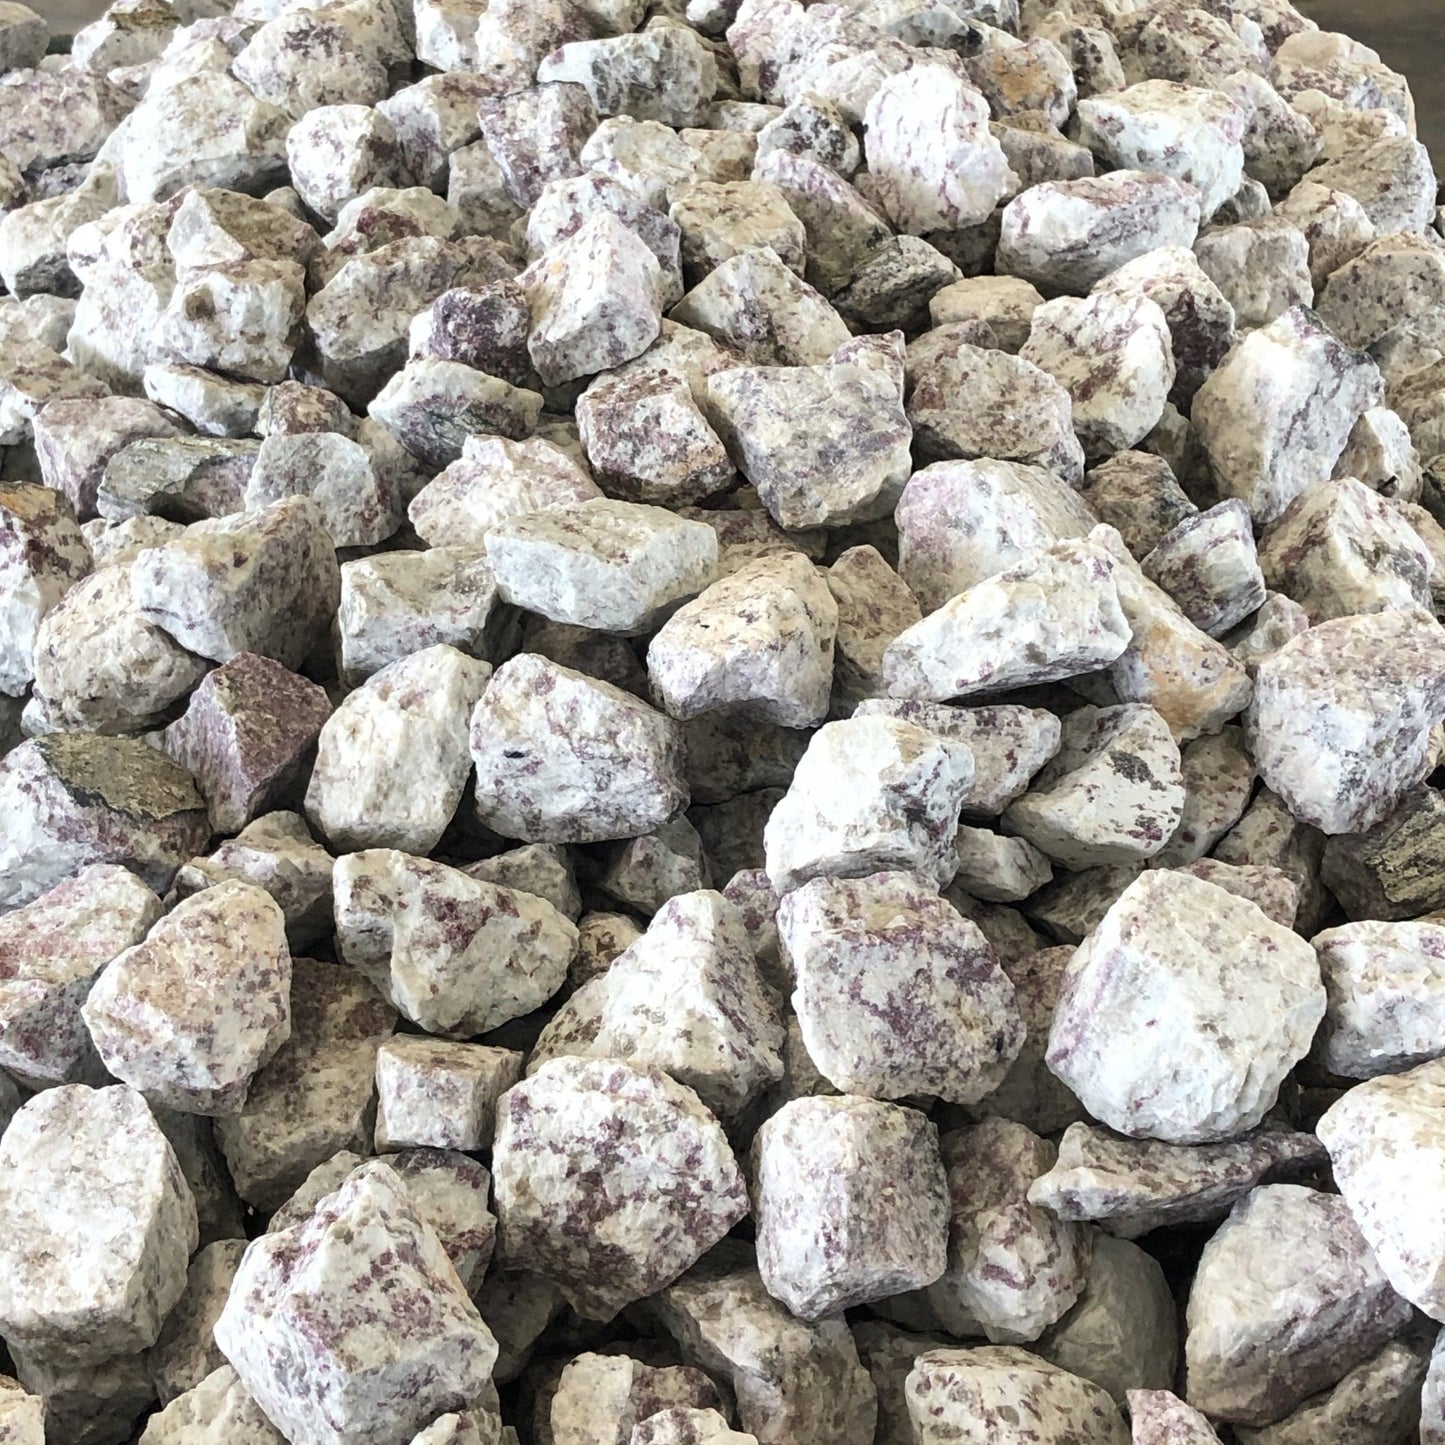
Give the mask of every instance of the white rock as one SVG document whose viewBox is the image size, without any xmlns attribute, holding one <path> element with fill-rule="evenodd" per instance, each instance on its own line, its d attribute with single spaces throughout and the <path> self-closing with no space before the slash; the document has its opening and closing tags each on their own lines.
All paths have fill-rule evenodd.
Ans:
<svg viewBox="0 0 1445 1445">
<path fill-rule="evenodd" d="M 1125 1134 L 1177 1143 L 1201 1143 L 1229 1138 L 1256 1125 L 1273 1105 L 1283 1078 L 1305 1053 L 1326 1007 L 1317 960 L 1301 938 L 1269 919 L 1256 905 L 1195 877 L 1164 870 L 1147 871 L 1126 889 L 1071 962 L 1050 1034 L 1048 1063 L 1096 1117 Z M 1272 961 L 1267 973 L 1258 964 L 1264 955 Z"/>
<path fill-rule="evenodd" d="M 493 1139 L 497 1099 L 522 1076 L 523 1055 L 510 1050 L 407 1035 L 384 1042 L 377 1055 L 378 1106 L 375 1139 L 379 1153 L 414 1148 L 472 1151 L 489 1150 Z"/>
<path fill-rule="evenodd" d="M 168 1404 L 148 1421 L 139 1445 L 220 1445 L 231 1439 L 245 1439 L 253 1445 L 283 1445 L 285 1438 L 277 1431 L 246 1389 L 231 1365 L 222 1365 Z"/>
<path fill-rule="evenodd" d="M 221 265 L 189 275 L 178 284 L 154 329 L 154 343 L 161 360 L 181 362 L 227 372 L 246 380 L 270 383 L 282 381 L 290 363 L 305 303 L 304 272 L 296 261 L 249 260 Z"/>
</svg>

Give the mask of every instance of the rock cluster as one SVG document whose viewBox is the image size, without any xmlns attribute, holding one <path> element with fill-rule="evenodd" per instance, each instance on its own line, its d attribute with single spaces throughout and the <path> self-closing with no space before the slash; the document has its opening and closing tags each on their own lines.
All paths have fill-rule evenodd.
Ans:
<svg viewBox="0 0 1445 1445">
<path fill-rule="evenodd" d="M 0 0 L 0 1445 L 1442 1445 L 1445 1434 L 1445 702 L 1445 226 L 1407 85 L 1377 54 L 1280 0 L 126 0 L 69 38 L 20 0 Z"/>
</svg>

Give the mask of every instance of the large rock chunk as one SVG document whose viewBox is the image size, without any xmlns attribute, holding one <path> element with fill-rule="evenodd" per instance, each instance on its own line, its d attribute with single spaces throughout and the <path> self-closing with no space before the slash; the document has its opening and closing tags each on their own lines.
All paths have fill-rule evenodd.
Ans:
<svg viewBox="0 0 1445 1445">
<path fill-rule="evenodd" d="M 561 988 L 576 947 L 576 927 L 543 898 L 476 879 L 446 865 L 387 849 L 351 853 L 337 862 L 334 874 L 336 926 L 341 956 L 375 985 L 405 1016 L 429 1032 L 460 1038 L 474 1037 L 537 1008 Z"/>
<path fill-rule="evenodd" d="M 1153 869 L 1131 883 L 1079 949 L 1069 968 L 1051 1029 L 1048 1062 L 1098 1119 L 1125 1134 L 1177 1143 L 1202 1143 L 1230 1138 L 1256 1125 L 1273 1105 L 1284 1076 L 1306 1052 L 1327 1002 L 1314 953 L 1298 936 L 1268 918 L 1255 904 L 1188 874 Z"/>
<path fill-rule="evenodd" d="M 137 873 L 155 892 L 164 894 L 181 864 L 203 850 L 211 834 L 204 803 L 190 774 L 138 739 L 104 737 L 86 733 L 63 733 L 32 739 L 0 758 L 0 815 L 6 819 L 6 832 L 0 840 L 0 908 L 23 905 L 91 863 L 121 863 Z"/>
<path fill-rule="evenodd" d="M 291 961 L 281 909 L 262 888 L 227 880 L 181 903 L 138 944 L 118 955 L 99 976 L 82 1011 L 96 1048 L 110 1073 L 170 1109 L 209 1115 L 240 1113 L 254 1073 L 273 1057 L 291 1033 Z"/>
<path fill-rule="evenodd" d="M 1212 1417 L 1258 1426 L 1276 1420 L 1368 1358 L 1411 1319 L 1410 1304 L 1393 1291 L 1343 1199 L 1300 1186 L 1283 1184 L 1257 1188 L 1235 1208 L 1204 1249 L 1189 1295 L 1186 1348 L 1188 1401 Z"/>
<path fill-rule="evenodd" d="M 661 826 L 687 806 L 683 739 L 677 724 L 619 688 L 555 664 L 536 654 L 522 654 L 498 668 L 472 715 L 471 753 L 476 769 L 477 809 L 482 820 L 504 836 L 531 842 L 591 842 L 634 837 Z"/>
<path fill-rule="evenodd" d="M 1382 820 L 1409 789 L 1420 783 L 1432 768 L 1431 731 L 1445 715 L 1445 633 L 1426 613 L 1414 611 L 1378 613 L 1334 619 L 1296 636 L 1258 665 L 1253 701 L 1246 716 L 1246 737 L 1262 778 L 1298 819 L 1331 834 L 1363 832 Z"/>
<path fill-rule="evenodd" d="M 76 1365 L 95 1364 L 154 1345 L 164 1319 L 185 1290 L 187 1261 L 199 1238 L 195 1204 L 174 1153 L 141 1096 L 123 1085 L 100 1089 L 67 1085 L 38 1094 L 14 1116 L 0 1143 L 0 1205 L 7 1225 L 0 1237 L 0 1323 L 9 1344 L 41 1357 Z"/>
<path fill-rule="evenodd" d="M 720 1126 L 692 1091 L 655 1070 L 635 1070 L 615 1060 L 553 1059 L 501 1097 L 493 1159 L 501 1253 L 510 1268 L 531 1270 L 553 1280 L 583 1317 L 606 1320 L 631 1303 L 666 1287 L 723 1237 L 748 1210 L 745 1184 Z"/>
<path fill-rule="evenodd" d="M 498 1346 L 465 1292 L 435 1232 L 420 1215 L 404 1184 L 387 1165 L 375 1161 L 354 1171 L 339 1191 L 322 1201 L 307 1221 L 257 1240 L 247 1252 L 215 1329 L 217 1342 L 266 1416 L 292 1436 L 330 1445 L 403 1445 L 438 1414 L 486 1404 Z"/>
</svg>

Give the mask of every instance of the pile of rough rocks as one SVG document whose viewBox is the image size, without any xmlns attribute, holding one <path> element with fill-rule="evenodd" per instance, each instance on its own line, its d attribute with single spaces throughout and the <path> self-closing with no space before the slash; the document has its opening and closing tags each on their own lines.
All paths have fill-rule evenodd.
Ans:
<svg viewBox="0 0 1445 1445">
<path fill-rule="evenodd" d="M 1184 1445 L 1395 1445 L 1445 1436 L 1445 900 L 1445 242 L 1406 84 L 1369 49 L 1261 0 L 414 0 L 120 0 L 66 45 L 17 0 L 0 0 L 0 1032 L 0 1443 L 11 1445 Z"/>
</svg>

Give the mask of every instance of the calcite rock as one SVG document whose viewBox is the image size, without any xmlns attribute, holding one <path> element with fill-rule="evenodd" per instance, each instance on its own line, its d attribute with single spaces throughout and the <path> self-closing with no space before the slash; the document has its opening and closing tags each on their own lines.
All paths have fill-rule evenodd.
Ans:
<svg viewBox="0 0 1445 1445">
<path fill-rule="evenodd" d="M 331 709 L 324 690 L 266 658 L 243 652 L 204 678 L 191 697 L 186 713 L 162 733 L 161 749 L 193 773 L 207 804 L 213 830 L 223 834 L 235 834 L 261 814 L 280 804 L 297 785 Z"/>
<path fill-rule="evenodd" d="M 539 1007 L 561 987 L 576 945 L 576 927 L 542 898 L 475 879 L 449 866 L 385 848 L 349 854 L 336 862 L 334 882 L 338 945 L 344 959 L 373 983 L 410 1020 L 432 1033 L 466 1039 Z"/>
<path fill-rule="evenodd" d="M 1185 519 L 1167 533 L 1140 562 L 1144 575 L 1168 593 L 1194 625 L 1213 637 L 1219 637 L 1253 614 L 1265 601 L 1267 586 L 1257 551 L 1248 509 L 1242 500 L 1235 497 Z"/>
<path fill-rule="evenodd" d="M 691 1091 L 656 1070 L 635 1070 L 614 1060 L 554 1059 L 501 1098 L 493 1157 L 501 1252 L 511 1267 L 534 1270 L 553 1279 L 583 1317 L 609 1319 L 629 1303 L 664 1288 L 708 1250 L 748 1211 L 744 1182 L 720 1127 Z"/>
<path fill-rule="evenodd" d="M 1307 238 L 1288 221 L 1271 213 L 1234 225 L 1214 227 L 1201 236 L 1194 247 L 1200 266 L 1232 305 L 1240 330 L 1265 326 L 1295 306 L 1308 306 L 1314 301 Z"/>
<path fill-rule="evenodd" d="M 83 521 L 95 516 L 97 491 L 109 460 L 132 442 L 144 437 L 175 437 L 178 429 L 158 406 L 134 397 L 108 397 L 83 400 L 58 400 L 47 402 L 33 418 L 34 441 L 43 481 L 68 499 L 77 517 Z"/>
<path fill-rule="evenodd" d="M 320 730 L 315 763 L 306 792 L 306 811 L 317 828 L 339 850 L 373 847 L 395 847 L 418 854 L 430 853 L 440 839 L 459 804 L 468 777 L 467 722 L 491 675 L 490 666 L 443 643 L 410 654 L 382 669 L 346 698 Z"/>
<path fill-rule="evenodd" d="M 160 899 L 133 873 L 115 864 L 93 864 L 23 906 L 0 916 L 0 1043 L 0 1064 L 16 1079 L 34 1089 L 80 1081 L 93 1051 L 79 1010 L 95 976 L 111 959 L 141 940 L 162 915 Z"/>
<path fill-rule="evenodd" d="M 161 515 L 182 523 L 223 516 L 243 510 L 246 489 L 259 450 L 253 441 L 163 435 L 158 437 L 141 437 L 124 445 L 106 461 L 97 486 L 90 492 L 93 508 L 110 521 L 124 519 L 139 513 Z"/>
<path fill-rule="evenodd" d="M 882 205 L 897 228 L 911 235 L 978 225 L 1018 184 L 988 126 L 989 110 L 985 99 L 941 65 L 919 65 L 885 80 L 874 93 L 863 120 L 869 174 L 874 178 Z"/>
<path fill-rule="evenodd" d="M 375 1089 L 375 1059 L 379 1047 L 395 1027 L 396 1014 L 354 970 L 298 957 L 292 963 L 292 1037 L 254 1077 L 241 1114 L 217 1119 L 215 1135 L 238 1193 L 250 1205 L 267 1212 L 281 1205 L 317 1165 L 344 1149 L 369 1150 Z"/>
<path fill-rule="evenodd" d="M 905 582 L 873 546 L 863 545 L 846 550 L 827 571 L 827 585 L 838 607 L 838 630 L 834 653 L 831 712 L 834 717 L 849 714 L 860 700 L 880 696 L 885 690 L 883 667 L 887 648 L 902 632 L 922 619 L 919 605 Z"/>
<path fill-rule="evenodd" d="M 67 1085 L 39 1093 L 14 1116 L 0 1144 L 0 1194 L 8 1226 L 0 1243 L 0 1317 L 7 1341 L 16 1348 L 77 1366 L 96 1364 L 153 1345 L 163 1320 L 185 1289 L 187 1260 L 197 1241 L 196 1208 L 175 1156 L 140 1095 L 122 1085 L 101 1089 Z M 71 1223 L 77 1216 L 96 1221 L 97 1229 L 78 1232 Z"/>
<path fill-rule="evenodd" d="M 731 1430 L 725 1417 L 712 1409 L 671 1408 L 654 1414 L 633 1427 L 630 1445 L 757 1445 L 757 1436 Z"/>
<path fill-rule="evenodd" d="M 739 912 L 716 891 L 694 891 L 666 901 L 644 934 L 600 976 L 578 988 L 539 1035 L 529 1066 L 531 1072 L 559 1055 L 621 1060 L 636 1068 L 661 1070 L 689 1089 L 720 1119 L 731 1120 L 780 1077 L 783 1033 L 775 1004 L 763 986 Z"/>
<path fill-rule="evenodd" d="M 419 1214 L 399 1177 L 378 1161 L 361 1167 L 303 1223 L 261 1239 L 248 1251 L 216 1328 L 216 1340 L 267 1417 L 290 1433 L 338 1443 L 347 1438 L 400 1445 L 438 1413 L 484 1402 L 497 1345 L 466 1295 L 435 1233 Z M 320 1355 L 322 1386 L 301 1388 L 297 1371 L 313 1370 Z M 294 1325 L 306 1319 L 304 1350 Z"/>
<path fill-rule="evenodd" d="M 203 849 L 211 834 L 205 808 L 191 775 L 140 740 L 63 732 L 22 743 L 0 759 L 0 810 L 7 819 L 6 835 L 0 843 L 0 908 L 23 905 L 91 863 L 118 863 L 128 867 L 157 893 L 164 893 L 181 863 Z"/>
<path fill-rule="evenodd" d="M 1222 1218 L 1233 1205 L 1257 1186 L 1303 1178 L 1324 1162 L 1324 1149 L 1313 1135 L 1267 1127 L 1228 1143 L 1180 1145 L 1120 1137 L 1087 1123 L 1072 1123 L 1063 1135 L 1054 1165 L 1029 1186 L 1029 1199 L 1067 1220 L 1094 1221 L 1119 1238 L 1132 1239 L 1158 1228 L 1192 1224 Z"/>
<path fill-rule="evenodd" d="M 163 1406 L 202 1383 L 213 1371 L 225 1367 L 225 1359 L 212 1338 L 212 1327 L 220 1314 L 246 1247 L 245 1239 L 224 1239 L 202 1246 L 190 1263 L 185 1291 L 166 1319 L 156 1343 L 149 1353 L 149 1364 Z"/>
<path fill-rule="evenodd" d="M 755 560 L 718 581 L 668 619 L 649 646 L 647 660 L 654 689 L 668 713 L 683 720 L 720 707 L 744 710 L 748 715 L 793 728 L 813 726 L 827 717 L 840 611 L 823 577 L 806 557 L 795 553 Z"/>
<path fill-rule="evenodd" d="M 1127 1445 L 1129 1431 L 1112 1400 L 1102 1388 L 1015 1346 L 990 1346 L 969 1350 L 929 1350 L 918 1356 L 907 1382 L 908 1407 L 919 1445 L 944 1445 L 950 1434 L 962 1439 L 961 1430 L 1004 1440 L 1017 1429 L 1020 1418 L 1040 1423 L 1035 1433 L 1041 1445 L 1064 1445 L 1071 1437 L 1107 1445 Z"/>
<path fill-rule="evenodd" d="M 376 1144 L 382 1152 L 419 1147 L 473 1151 L 489 1149 L 493 1138 L 497 1098 L 521 1078 L 523 1059 L 519 1053 L 493 1047 L 404 1036 L 383 1043 L 377 1058 L 378 1101 Z"/>
<path fill-rule="evenodd" d="M 1386 408 L 1372 408 L 1361 415 L 1336 465 L 1336 477 L 1355 477 L 1372 489 L 1405 502 L 1418 498 L 1422 484 L 1420 462 L 1404 422 L 1398 414 Z"/>
<path fill-rule="evenodd" d="M 914 1110 L 866 1099 L 816 1098 L 794 1100 L 765 1121 L 753 1142 L 753 1188 L 759 1268 L 765 1287 L 801 1318 L 815 1321 L 848 1307 L 932 1284 L 945 1270 L 949 1200 L 935 1127 Z"/>
<path fill-rule="evenodd" d="M 528 844 L 468 865 L 464 871 L 474 878 L 542 897 L 573 922 L 577 921 L 582 911 L 582 902 L 569 850 L 559 845 Z"/>
<path fill-rule="evenodd" d="M 938 702 L 965 695 L 1064 680 L 1111 663 L 1125 651 L 1131 636 L 1113 579 L 1115 563 L 1104 546 L 1068 540 L 1033 555 L 961 593 L 895 638 L 884 654 L 882 674 L 891 696 Z"/>
<path fill-rule="evenodd" d="M 633 1438 L 633 1429 L 666 1410 L 686 1414 L 716 1413 L 709 1407 L 722 1403 L 714 1384 L 701 1370 L 689 1365 L 652 1366 L 625 1354 L 583 1353 L 563 1368 L 551 1401 L 549 1424 L 554 1438 L 560 1441 L 585 1440 L 589 1434 L 615 1431 L 616 1439 Z"/>
<path fill-rule="evenodd" d="M 1358 201 L 1379 235 L 1424 230 L 1429 226 L 1436 180 L 1426 148 L 1412 137 L 1387 135 L 1315 167 L 1309 178 L 1314 183 L 1349 194 Z"/>
<path fill-rule="evenodd" d="M 663 824 L 686 806 L 688 796 L 683 775 L 683 743 L 676 723 L 618 688 L 556 665 L 535 654 L 522 654 L 498 668 L 472 715 L 470 752 L 475 766 L 478 816 L 504 836 L 535 842 L 591 842 L 638 836 Z"/>
<path fill-rule="evenodd" d="M 1302 607 L 1282 594 L 1267 591 L 1264 602 L 1253 616 L 1226 636 L 1225 640 L 1232 654 L 1253 674 L 1262 660 L 1276 651 L 1292 638 L 1307 630 L 1310 625 L 1309 616 Z"/>
<path fill-rule="evenodd" d="M 602 891 L 647 917 L 657 912 L 670 898 L 711 885 L 711 877 L 700 834 L 684 816 L 666 823 L 652 833 L 612 845 L 608 850 L 608 862 L 598 884 Z"/>
<path fill-rule="evenodd" d="M 1268 918 L 1256 905 L 1203 880 L 1168 870 L 1147 871 L 1124 891 L 1070 965 L 1051 1029 L 1048 1062 L 1098 1119 L 1127 1135 L 1178 1143 L 1203 1143 L 1230 1138 L 1256 1125 L 1273 1105 L 1282 1079 L 1307 1050 L 1325 1008 L 1317 961 L 1298 936 Z M 1185 1049 L 1190 1068 L 1165 1074 L 1156 1067 L 1154 1047 L 1177 1059 Z M 1187 1042 L 1172 1040 L 1166 1021 L 1187 1019 Z M 1257 959 L 1267 952 L 1273 963 L 1268 977 L 1260 975 Z"/>
<path fill-rule="evenodd" d="M 1166 1389 L 1135 1389 L 1128 1392 L 1127 1401 L 1131 1419 L 1133 1445 L 1218 1445 L 1219 1437 L 1214 1431 L 1206 1416 Z"/>
<path fill-rule="evenodd" d="M 701 181 L 673 189 L 668 215 L 680 229 L 683 275 L 689 286 L 696 286 L 708 273 L 735 256 L 763 249 L 770 250 L 788 269 L 801 276 L 804 270 L 806 234 L 803 222 L 793 213 L 781 188 L 760 180 L 730 182 Z"/>
<path fill-rule="evenodd" d="M 763 1445 L 784 1445 L 804 1431 L 819 1445 L 869 1445 L 877 1417 L 876 1392 L 842 1319 L 800 1320 L 767 1293 L 747 1250 L 732 1250 L 726 1245 L 657 1296 L 650 1306 L 680 1345 L 686 1358 L 729 1382 L 735 1395 L 739 1422 Z"/>
<path fill-rule="evenodd" d="M 1005 830 L 1025 838 L 1054 860 L 1074 869 L 1151 857 L 1162 849 L 1182 817 L 1184 794 L 1178 751 L 1160 715 L 1148 706 L 1129 704 L 1116 707 L 1079 709 L 1065 720 L 1061 748 L 1036 776 L 1029 792 L 1010 805 L 1004 815 Z"/>
<path fill-rule="evenodd" d="M 1401 1072 L 1438 1055 L 1437 996 L 1442 957 L 1445 953 L 1445 924 L 1421 920 L 1412 922 L 1354 922 L 1322 932 L 1313 939 L 1329 1001 L 1318 1047 L 1321 1059 L 1332 1073 L 1355 1079 Z"/>
<path fill-rule="evenodd" d="M 142 615 L 194 652 L 223 663 L 241 652 L 254 652 L 295 669 L 334 612 L 339 580 L 334 548 L 317 507 L 307 499 L 293 497 L 256 512 L 191 524 L 181 538 L 141 553 L 130 566 L 131 586 Z"/>
<path fill-rule="evenodd" d="M 0 377 L 0 445 L 13 446 L 32 437 L 34 417 L 49 403 L 65 400 L 97 399 L 106 396 L 109 389 L 105 382 L 78 369 L 42 343 L 26 339 L 16 347 Z"/>
<path fill-rule="evenodd" d="M 0 1433 L 9 1445 L 45 1445 L 45 1403 L 43 1397 L 29 1393 L 16 1381 L 7 1376 L 0 1376 Z"/>
<path fill-rule="evenodd" d="M 1245 500 L 1256 523 L 1272 522 L 1307 485 L 1328 478 L 1361 412 L 1381 404 L 1382 386 L 1378 371 L 1367 357 L 1347 349 L 1303 308 L 1294 308 L 1244 339 L 1217 368 L 1200 389 L 1191 415 L 1218 490 Z"/>
<path fill-rule="evenodd" d="M 1211 1416 L 1258 1426 L 1275 1420 L 1367 1358 L 1410 1320 L 1410 1307 L 1392 1289 L 1342 1198 L 1295 1185 L 1259 1187 L 1238 1204 L 1205 1248 L 1188 1300 L 1186 1349 L 1187 1393 L 1191 1402 Z"/>
<path fill-rule="evenodd" d="M 275 1428 L 244 1386 L 232 1366 L 223 1364 L 173 1400 L 150 1419 L 140 1439 L 147 1445 L 177 1445 L 189 1439 L 221 1439 L 231 1432 L 258 1445 L 281 1445 L 285 1438 Z"/>
<path fill-rule="evenodd" d="M 152 929 L 147 939 L 114 957 L 97 979 L 81 1012 L 96 1048 L 110 1073 L 169 1108 L 209 1115 L 240 1113 L 253 1075 L 274 1056 L 290 1034 L 291 961 L 280 908 L 263 890 L 239 881 L 224 881 L 183 902 Z"/>
<path fill-rule="evenodd" d="M 962 800 L 973 772 L 972 757 L 967 745 L 931 734 L 910 723 L 882 717 L 862 717 L 827 724 L 814 737 L 798 766 L 789 791 L 770 816 L 764 835 L 768 875 L 780 895 L 817 876 L 858 877 L 891 869 L 916 870 L 942 887 L 956 870 L 952 847 Z"/>
<path fill-rule="evenodd" d="M 1364 831 L 1380 821 L 1430 769 L 1429 732 L 1445 713 L 1445 679 L 1437 670 L 1439 625 L 1421 612 L 1385 612 L 1327 621 L 1292 639 L 1258 665 L 1254 700 L 1246 717 L 1246 737 L 1262 777 L 1283 798 L 1298 819 L 1332 834 Z"/>
<path fill-rule="evenodd" d="M 911 428 L 903 410 L 901 385 L 885 372 L 863 364 L 842 350 L 826 366 L 746 367 L 723 371 L 707 378 L 707 409 L 739 470 L 756 488 L 768 512 L 781 527 L 791 530 L 874 520 L 892 511 L 910 471 Z"/>
</svg>

